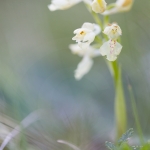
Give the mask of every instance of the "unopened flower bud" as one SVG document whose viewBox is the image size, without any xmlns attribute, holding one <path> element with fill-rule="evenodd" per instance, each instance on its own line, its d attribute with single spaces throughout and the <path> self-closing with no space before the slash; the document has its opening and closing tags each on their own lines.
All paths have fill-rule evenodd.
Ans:
<svg viewBox="0 0 150 150">
<path fill-rule="evenodd" d="M 103 13 L 106 9 L 107 2 L 106 4 L 105 0 L 94 0 L 91 5 L 92 9 L 95 13 Z"/>
</svg>

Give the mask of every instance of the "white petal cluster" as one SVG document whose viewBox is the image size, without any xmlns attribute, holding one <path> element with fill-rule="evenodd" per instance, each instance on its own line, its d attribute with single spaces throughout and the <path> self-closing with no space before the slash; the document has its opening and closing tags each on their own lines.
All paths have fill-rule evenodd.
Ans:
<svg viewBox="0 0 150 150">
<path fill-rule="evenodd" d="M 60 10 L 64 10 L 69 8 L 82 1 L 83 0 L 52 0 L 50 5 L 48 5 L 49 10 L 51 11 Z"/>
<path fill-rule="evenodd" d="M 104 12 L 103 15 L 109 15 L 114 14 L 119 12 L 128 11 L 131 9 L 132 5 L 134 0 L 117 0 L 115 4 L 115 7 L 111 9 Z"/>
<path fill-rule="evenodd" d="M 78 43 L 76 44 L 72 44 L 71 43 L 70 48 L 72 52 L 72 53 L 76 54 L 83 58 L 79 64 L 78 65 L 76 70 L 75 71 L 75 78 L 78 80 L 80 80 L 84 75 L 88 73 L 91 68 L 93 64 L 93 62 L 92 58 L 100 55 L 100 51 L 99 50 L 95 50 L 92 46 L 89 45 L 94 41 L 96 35 L 100 33 L 101 31 L 100 27 L 96 24 L 94 24 L 86 22 L 86 23 L 83 24 L 81 28 L 75 30 L 74 33 L 75 34 L 77 34 L 71 39 L 74 40 Z"/>
<path fill-rule="evenodd" d="M 104 29 L 104 33 L 107 35 L 110 40 L 104 43 L 100 48 L 100 52 L 102 56 L 107 56 L 106 58 L 110 61 L 114 61 L 116 60 L 118 55 L 120 54 L 122 47 L 122 45 L 121 44 L 117 42 L 117 38 L 122 34 L 121 28 L 116 24 L 115 23 L 113 24 L 108 26 Z"/>
<path fill-rule="evenodd" d="M 94 0 L 91 5 L 92 9 L 95 13 L 102 13 L 106 10 L 107 4 L 105 1 L 106 0 Z"/>
<path fill-rule="evenodd" d="M 89 23 L 84 23 L 81 28 L 75 30 L 74 33 L 75 34 L 77 34 L 71 39 L 74 40 L 75 40 L 82 49 L 84 49 L 88 48 L 88 47 L 94 40 L 96 35 L 100 33 L 101 30 L 99 26 L 95 24 Z"/>
<path fill-rule="evenodd" d="M 91 46 L 89 46 L 89 47 L 85 49 L 80 49 L 82 48 L 77 45 L 79 44 L 71 44 L 69 47 L 74 55 L 75 54 L 76 54 L 80 56 L 81 57 L 83 57 L 81 61 L 78 65 L 76 70 L 75 71 L 75 78 L 78 80 L 80 80 L 83 76 L 89 72 L 93 64 L 93 60 L 92 58 L 99 56 L 100 56 L 100 51 L 95 49 Z"/>
<path fill-rule="evenodd" d="M 103 33 L 107 35 L 109 38 L 110 39 L 117 39 L 122 33 L 121 28 L 115 23 L 111 24 L 113 25 L 109 25 L 104 29 Z"/>
</svg>

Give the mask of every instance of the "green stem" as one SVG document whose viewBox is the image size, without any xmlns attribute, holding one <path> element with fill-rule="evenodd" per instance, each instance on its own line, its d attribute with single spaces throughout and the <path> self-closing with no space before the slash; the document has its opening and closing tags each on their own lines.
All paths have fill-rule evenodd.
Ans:
<svg viewBox="0 0 150 150">
<path fill-rule="evenodd" d="M 95 37 L 95 41 L 101 45 L 102 45 L 103 41 L 102 41 L 101 37 L 97 36 Z"/>
<path fill-rule="evenodd" d="M 95 21 L 101 28 L 103 31 L 103 26 L 101 21 L 97 13 L 96 13 L 92 11 L 91 10 L 92 16 L 93 16 Z"/>
<path fill-rule="evenodd" d="M 116 139 L 118 139 L 126 130 L 127 123 L 126 106 L 124 95 L 124 93 L 122 81 L 122 77 L 121 70 L 117 62 L 118 61 L 113 61 L 115 62 L 107 62 L 109 68 L 111 73 L 114 80 L 115 88 L 115 106 L 114 104 L 115 110 L 116 127 Z M 104 16 L 104 26 L 106 26 L 109 22 L 109 16 Z M 107 41 L 108 39 L 108 37 L 104 36 Z"/>
<path fill-rule="evenodd" d="M 119 72 L 118 69 L 119 71 L 118 67 L 119 69 L 117 62 L 118 61 L 111 62 L 107 61 L 107 64 L 110 70 L 112 77 L 113 75 L 115 85 L 117 84 L 118 74 L 119 76 Z"/>
<path fill-rule="evenodd" d="M 117 61 L 113 61 L 115 62 L 107 62 L 109 68 L 111 73 L 114 80 L 115 88 L 115 106 L 114 104 L 115 109 L 115 113 L 116 127 L 116 139 L 118 139 L 122 134 L 126 132 L 127 121 L 126 110 L 126 105 L 124 95 L 123 87 L 122 83 L 122 79 L 121 70 L 117 63 Z"/>
<path fill-rule="evenodd" d="M 88 10 L 91 14 L 93 17 L 95 21 L 101 28 L 103 31 L 103 25 L 98 15 L 98 14 L 93 11 L 92 12 L 91 6 L 90 6 L 87 4 L 85 4 Z"/>
<path fill-rule="evenodd" d="M 144 144 L 143 134 L 140 123 L 138 115 L 137 107 L 136 104 L 133 92 L 131 85 L 129 83 L 128 88 L 129 92 L 132 106 L 133 114 L 134 116 L 137 129 L 137 133 L 138 132 L 141 144 Z"/>
</svg>

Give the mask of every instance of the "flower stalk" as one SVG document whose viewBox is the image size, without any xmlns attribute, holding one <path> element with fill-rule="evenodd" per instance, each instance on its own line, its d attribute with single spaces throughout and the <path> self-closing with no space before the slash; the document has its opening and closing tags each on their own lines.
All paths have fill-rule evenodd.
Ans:
<svg viewBox="0 0 150 150">
<path fill-rule="evenodd" d="M 127 123 L 126 106 L 123 87 L 121 68 L 119 64 L 118 64 L 116 60 L 121 52 L 122 48 L 120 37 L 122 35 L 122 31 L 120 27 L 117 23 L 107 24 L 110 22 L 109 17 L 111 14 L 118 13 L 125 11 L 129 11 L 131 8 L 134 0 L 116 0 L 116 2 L 108 5 L 105 0 L 52 0 L 50 5 L 48 7 L 51 11 L 60 10 L 64 10 L 69 8 L 80 2 L 84 2 L 87 8 L 93 17 L 97 24 L 86 22 L 79 28 L 74 31 L 75 36 L 71 40 L 75 40 L 77 44 L 71 44 L 69 47 L 73 54 L 76 54 L 82 58 L 75 71 L 75 76 L 76 80 L 79 80 L 85 75 L 89 72 L 94 62 L 93 59 L 98 56 L 106 56 L 107 64 L 111 74 L 114 81 L 115 93 L 115 97 L 114 108 L 115 114 L 116 136 L 116 141 L 126 130 Z M 100 46 L 97 50 L 92 44 L 94 42 Z M 98 12 L 103 16 L 103 22 L 100 18 Z M 101 30 L 104 34 L 100 37 Z"/>
<path fill-rule="evenodd" d="M 108 65 L 112 75 L 114 81 L 115 87 L 115 101 L 114 105 L 115 113 L 115 117 L 116 133 L 116 139 L 118 139 L 126 130 L 127 123 L 126 106 L 124 95 L 123 85 L 122 82 L 122 78 L 121 69 L 118 64 L 116 60 L 115 62 L 109 62 L 109 64 Z"/>
<path fill-rule="evenodd" d="M 126 131 L 127 121 L 126 109 L 126 105 L 124 96 L 124 92 L 123 88 L 122 79 L 121 69 L 118 64 L 117 61 L 111 61 L 113 62 L 107 61 L 106 62 L 107 64 L 111 74 L 114 81 L 115 91 L 115 101 L 114 106 L 115 114 L 115 118 L 116 134 L 116 140 Z M 105 28 L 106 24 L 108 24 L 109 20 L 109 16 L 105 16 L 104 19 L 104 27 L 101 28 Z M 98 17 L 100 21 L 100 19 L 96 13 L 97 16 L 95 22 L 98 23 Z M 107 41 L 108 39 L 106 35 L 105 34 L 104 37 Z M 95 13 L 93 17 L 94 19 L 95 17 Z"/>
</svg>

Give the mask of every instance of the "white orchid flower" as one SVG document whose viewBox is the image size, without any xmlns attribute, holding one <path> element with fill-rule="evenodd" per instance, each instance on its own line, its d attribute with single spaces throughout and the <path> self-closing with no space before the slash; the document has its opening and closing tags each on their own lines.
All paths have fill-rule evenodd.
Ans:
<svg viewBox="0 0 150 150">
<path fill-rule="evenodd" d="M 91 5 L 92 9 L 95 13 L 102 13 L 106 10 L 107 2 L 106 4 L 105 0 L 94 0 Z"/>
<path fill-rule="evenodd" d="M 52 0 L 50 5 L 48 5 L 49 10 L 51 11 L 60 10 L 64 10 L 69 8 L 82 1 L 83 0 Z"/>
<path fill-rule="evenodd" d="M 135 0 L 117 0 L 115 4 L 115 5 L 116 6 L 111 9 L 104 12 L 103 15 L 109 15 L 114 14 L 120 12 L 129 11 L 131 8 L 133 4 L 133 1 Z"/>
<path fill-rule="evenodd" d="M 100 33 L 101 29 L 100 28 L 97 24 L 87 23 L 87 22 L 83 24 L 81 28 L 75 30 L 74 33 L 75 34 L 77 34 L 71 39 L 74 40 L 77 42 L 78 42 L 79 46 L 83 49 L 86 49 L 94 40 L 96 35 Z"/>
<path fill-rule="evenodd" d="M 110 39 L 117 39 L 122 33 L 122 31 L 120 27 L 115 23 L 109 25 L 104 29 L 103 33 L 107 35 L 109 38 Z"/>
<path fill-rule="evenodd" d="M 106 42 L 100 47 L 100 52 L 102 56 L 106 56 L 104 55 L 108 56 L 106 58 L 110 61 L 115 61 L 117 59 L 117 55 L 119 55 L 121 51 L 122 47 L 122 45 L 116 41 L 114 40 L 110 40 Z"/>
<path fill-rule="evenodd" d="M 71 44 L 69 47 L 74 55 L 75 54 L 76 54 L 80 56 L 81 57 L 83 57 L 81 61 L 78 65 L 76 70 L 75 71 L 75 78 L 78 80 L 80 80 L 83 76 L 89 72 L 93 64 L 93 60 L 92 58 L 99 56 L 100 56 L 100 51 L 96 49 L 95 49 L 91 46 L 89 46 L 89 47 L 85 49 L 80 49 L 82 48 L 77 45 L 79 44 Z"/>
<path fill-rule="evenodd" d="M 122 45 L 121 44 L 117 42 L 117 38 L 122 34 L 121 28 L 115 23 L 112 23 L 114 24 L 108 26 L 105 28 L 103 33 L 107 35 L 108 36 L 110 40 L 104 43 L 100 48 L 100 52 L 102 56 L 106 56 L 104 55 L 108 56 L 106 58 L 110 61 L 114 61 L 116 60 L 118 55 L 120 54 L 122 47 Z"/>
</svg>

